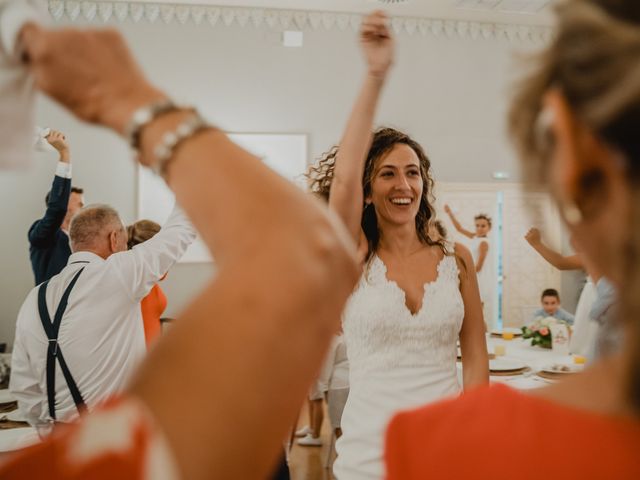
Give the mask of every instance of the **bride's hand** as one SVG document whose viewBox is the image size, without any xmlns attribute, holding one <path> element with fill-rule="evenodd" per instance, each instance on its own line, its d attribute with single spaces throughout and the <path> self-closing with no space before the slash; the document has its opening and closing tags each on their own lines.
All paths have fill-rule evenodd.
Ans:
<svg viewBox="0 0 640 480">
<path fill-rule="evenodd" d="M 394 40 L 388 25 L 389 18 L 385 12 L 379 11 L 375 11 L 364 18 L 362 24 L 360 32 L 360 41 L 367 65 L 369 74 L 378 77 L 385 77 L 394 60 Z"/>
</svg>

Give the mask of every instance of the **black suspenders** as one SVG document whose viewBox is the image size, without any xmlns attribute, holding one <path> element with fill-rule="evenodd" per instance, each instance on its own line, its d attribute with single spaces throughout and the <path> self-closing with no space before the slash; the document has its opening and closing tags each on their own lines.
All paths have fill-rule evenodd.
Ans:
<svg viewBox="0 0 640 480">
<path fill-rule="evenodd" d="M 46 334 L 48 338 L 48 347 L 46 367 L 46 376 L 49 413 L 52 419 L 56 421 L 55 402 L 55 381 L 56 359 L 58 359 L 62 372 L 77 409 L 81 413 L 86 407 L 84 400 L 70 371 L 64 359 L 62 352 L 58 343 L 58 335 L 63 315 L 66 309 L 69 296 L 79 277 L 85 267 L 82 267 L 75 275 L 70 283 L 64 292 L 52 322 L 46 304 L 46 292 L 48 281 L 41 284 L 38 291 L 38 307 L 41 321 Z M 87 262 L 73 262 L 76 263 L 89 263 Z"/>
</svg>

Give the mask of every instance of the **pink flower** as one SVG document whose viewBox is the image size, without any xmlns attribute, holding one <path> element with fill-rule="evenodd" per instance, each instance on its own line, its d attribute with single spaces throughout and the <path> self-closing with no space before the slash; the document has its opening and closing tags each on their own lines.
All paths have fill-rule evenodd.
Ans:
<svg viewBox="0 0 640 480">
<path fill-rule="evenodd" d="M 529 329 L 533 332 L 534 332 L 538 330 L 538 325 L 534 323 L 529 326 Z"/>
<path fill-rule="evenodd" d="M 547 336 L 549 333 L 549 329 L 546 327 L 541 327 L 539 331 L 540 335 L 545 336 Z"/>
</svg>

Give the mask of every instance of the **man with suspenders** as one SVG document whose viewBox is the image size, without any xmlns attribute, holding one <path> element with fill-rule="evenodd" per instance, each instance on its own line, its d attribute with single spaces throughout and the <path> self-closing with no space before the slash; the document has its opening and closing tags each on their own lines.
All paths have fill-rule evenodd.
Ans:
<svg viewBox="0 0 640 480">
<path fill-rule="evenodd" d="M 20 410 L 33 426 L 45 428 L 53 422 L 71 422 L 84 407 L 89 409 L 121 390 L 146 351 L 140 305 L 140 301 L 182 255 L 195 238 L 195 231 L 182 211 L 177 206 L 159 233 L 148 241 L 128 251 L 126 230 L 117 212 L 107 205 L 96 205 L 83 208 L 72 220 L 69 232 L 72 252 L 66 267 L 57 275 L 33 289 L 26 298 L 18 315 L 12 361 L 11 390 L 17 399 Z"/>
</svg>

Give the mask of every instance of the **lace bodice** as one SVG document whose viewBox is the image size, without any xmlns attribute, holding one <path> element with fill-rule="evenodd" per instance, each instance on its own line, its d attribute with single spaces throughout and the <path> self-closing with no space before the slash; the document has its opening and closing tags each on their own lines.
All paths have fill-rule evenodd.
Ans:
<svg viewBox="0 0 640 480">
<path fill-rule="evenodd" d="M 459 289 L 459 272 L 455 257 L 450 255 L 444 257 L 437 266 L 438 276 L 434 281 L 425 284 L 422 308 L 413 315 L 406 306 L 404 291 L 393 281 L 387 280 L 386 267 L 380 258 L 376 256 L 372 260 L 368 271 L 363 274 L 358 286 L 348 301 L 344 316 L 343 326 L 352 378 L 371 372 L 387 371 L 399 366 L 431 366 L 455 364 L 456 344 L 464 315 L 464 305 Z"/>
</svg>

